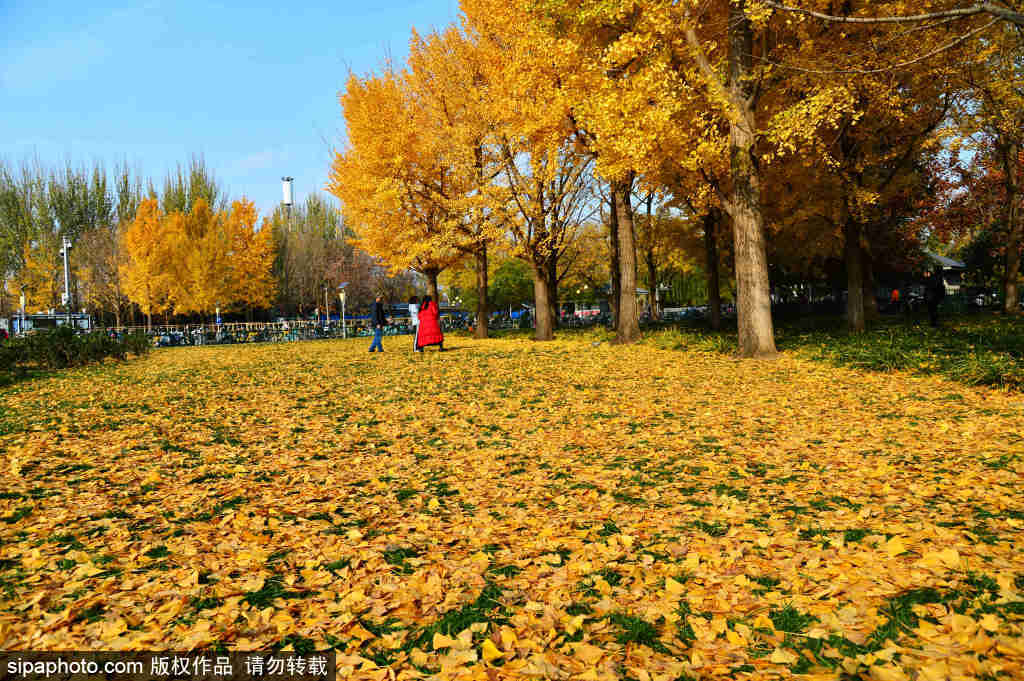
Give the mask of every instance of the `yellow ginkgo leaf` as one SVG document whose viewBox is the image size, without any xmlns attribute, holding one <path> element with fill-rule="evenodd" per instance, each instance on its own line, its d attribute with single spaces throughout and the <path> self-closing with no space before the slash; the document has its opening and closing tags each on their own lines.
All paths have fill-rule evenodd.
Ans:
<svg viewBox="0 0 1024 681">
<path fill-rule="evenodd" d="M 484 660 L 488 662 L 492 662 L 496 659 L 501 658 L 504 654 L 495 645 L 491 639 L 487 638 L 483 642 L 481 646 L 481 655 Z"/>
<path fill-rule="evenodd" d="M 432 641 L 432 647 L 435 649 L 449 648 L 454 646 L 458 643 L 457 639 L 445 635 L 435 631 Z"/>
<path fill-rule="evenodd" d="M 903 553 L 907 550 L 904 540 L 898 536 L 894 536 L 887 541 L 884 545 L 885 552 L 891 557 L 895 557 Z"/>
<path fill-rule="evenodd" d="M 795 664 L 799 658 L 797 654 L 791 650 L 776 647 L 769 658 L 770 662 L 777 664 Z"/>
<path fill-rule="evenodd" d="M 678 596 L 685 592 L 685 586 L 681 583 L 670 577 L 665 580 L 666 591 L 671 595 Z"/>
</svg>

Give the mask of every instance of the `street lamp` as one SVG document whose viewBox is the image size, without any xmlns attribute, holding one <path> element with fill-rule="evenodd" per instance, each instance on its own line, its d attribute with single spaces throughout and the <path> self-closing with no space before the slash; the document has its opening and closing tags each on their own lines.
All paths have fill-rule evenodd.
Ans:
<svg viewBox="0 0 1024 681">
<path fill-rule="evenodd" d="M 70 239 L 66 235 L 62 237 L 62 246 L 60 253 L 63 258 L 64 276 L 64 290 L 62 298 L 62 303 L 65 307 L 67 325 L 71 326 L 71 307 L 69 279 L 69 253 L 72 247 Z"/>
<path fill-rule="evenodd" d="M 285 207 L 286 217 L 288 220 L 290 228 L 290 214 L 293 203 L 292 183 L 294 178 L 287 176 L 281 177 L 282 183 L 283 198 L 282 203 Z"/>
<path fill-rule="evenodd" d="M 340 319 L 343 335 L 343 339 L 347 339 L 347 333 L 345 316 L 346 295 L 345 288 L 348 284 L 348 282 L 344 282 L 338 286 L 341 311 L 341 319 Z"/>
</svg>

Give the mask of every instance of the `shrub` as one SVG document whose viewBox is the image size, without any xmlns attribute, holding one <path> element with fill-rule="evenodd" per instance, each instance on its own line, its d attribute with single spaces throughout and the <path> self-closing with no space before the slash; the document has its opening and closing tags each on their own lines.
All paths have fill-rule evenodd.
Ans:
<svg viewBox="0 0 1024 681">
<path fill-rule="evenodd" d="M 80 347 L 81 342 L 77 339 L 73 328 L 64 326 L 50 331 L 28 335 L 30 343 L 29 348 L 29 362 L 34 361 L 44 368 L 57 369 L 68 367 L 77 363 L 81 354 Z"/>
<path fill-rule="evenodd" d="M 16 371 L 18 366 L 24 363 L 24 345 L 20 339 L 13 338 L 8 340 L 0 341 L 0 373 L 12 373 Z"/>
<path fill-rule="evenodd" d="M 126 350 L 138 356 L 142 356 L 148 353 L 152 348 L 152 340 L 143 332 L 136 332 L 125 335 L 123 340 L 124 346 Z"/>
<path fill-rule="evenodd" d="M 109 357 L 122 360 L 130 353 L 139 356 L 147 354 L 151 347 L 151 343 L 144 333 L 130 334 L 120 338 L 110 336 L 103 332 L 76 334 L 71 327 L 59 327 L 52 330 L 37 331 L 24 336 L 12 338 L 0 344 L 0 379 L 9 379 L 22 374 L 29 368 L 52 370 L 100 362 Z"/>
</svg>

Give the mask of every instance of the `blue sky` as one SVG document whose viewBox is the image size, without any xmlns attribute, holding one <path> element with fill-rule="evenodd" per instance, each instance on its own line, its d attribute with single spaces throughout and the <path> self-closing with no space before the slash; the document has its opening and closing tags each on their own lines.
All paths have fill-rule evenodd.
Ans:
<svg viewBox="0 0 1024 681">
<path fill-rule="evenodd" d="M 296 201 L 324 187 L 331 150 L 343 141 L 344 125 L 337 97 L 350 70 L 360 75 L 379 68 L 388 54 L 397 62 L 405 59 L 411 27 L 424 30 L 446 26 L 457 18 L 458 0 L 379 0 L 366 2 L 347 0 L 233 4 L 165 0 L 122 2 L 0 0 L 0 157 L 12 163 L 35 155 L 45 164 L 103 161 L 108 165 L 124 160 L 156 180 L 194 153 L 201 154 L 233 196 L 247 195 L 264 213 L 281 200 L 281 175 L 294 176 Z"/>
</svg>

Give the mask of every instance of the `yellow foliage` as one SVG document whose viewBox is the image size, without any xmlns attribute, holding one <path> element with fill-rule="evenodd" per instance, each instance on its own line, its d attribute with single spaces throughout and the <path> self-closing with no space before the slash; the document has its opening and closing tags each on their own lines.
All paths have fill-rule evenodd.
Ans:
<svg viewBox="0 0 1024 681">
<path fill-rule="evenodd" d="M 122 265 L 122 277 L 127 298 L 139 306 L 140 311 L 148 317 L 168 309 L 171 288 L 175 274 L 172 270 L 174 250 L 165 228 L 166 217 L 160 209 L 157 199 L 151 197 L 140 204 L 134 220 L 121 235 L 122 245 L 126 260 Z"/>
<path fill-rule="evenodd" d="M 42 312 L 59 307 L 63 288 L 63 266 L 59 250 L 60 246 L 58 239 L 45 237 L 36 242 L 26 244 L 24 248 L 23 265 L 8 287 L 14 295 L 24 294 L 26 301 L 25 312 Z"/>
<path fill-rule="evenodd" d="M 719 354 L 559 340 L 541 347 L 529 340 L 453 340 L 457 352 L 435 355 L 429 367 L 398 352 L 378 356 L 373 380 L 366 380 L 366 341 L 169 349 L 109 372 L 74 372 L 35 381 L 31 389 L 0 393 L 0 468 L 6 475 L 0 504 L 1 648 L 6 650 L 179 649 L 231 639 L 238 650 L 266 649 L 288 636 L 323 649 L 335 644 L 341 679 L 415 678 L 416 668 L 447 669 L 451 678 L 615 678 L 624 667 L 637 679 L 734 678 L 736 666 L 751 680 L 786 678 L 797 663 L 814 679 L 838 673 L 877 678 L 1017 677 L 1022 662 L 1019 579 L 1024 560 L 1018 549 L 1021 463 L 1014 445 L 1024 423 L 1017 395 L 926 378 L 845 370 L 785 353 L 772 363 L 752 364 Z"/>
<path fill-rule="evenodd" d="M 177 313 L 213 313 L 218 306 L 223 310 L 246 306 L 262 307 L 270 304 L 275 290 L 271 270 L 274 257 L 272 229 L 256 230 L 257 217 L 253 203 L 246 200 L 235 201 L 229 211 L 213 212 L 204 199 L 198 199 L 188 213 L 174 212 L 167 216 L 160 211 L 155 199 L 149 199 L 140 205 L 135 219 L 121 236 L 126 260 L 122 271 L 126 294 L 148 315 L 172 308 Z"/>
</svg>

